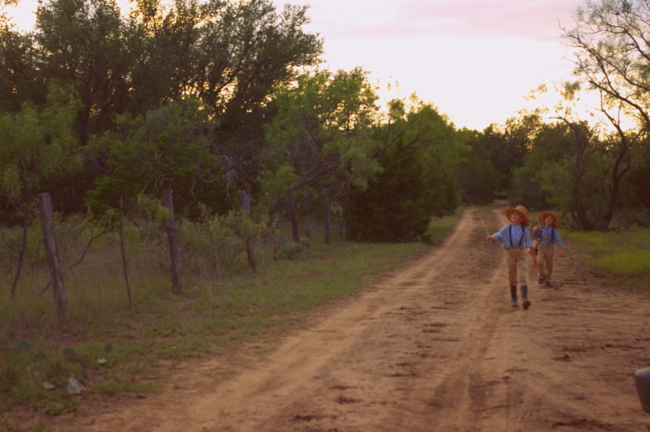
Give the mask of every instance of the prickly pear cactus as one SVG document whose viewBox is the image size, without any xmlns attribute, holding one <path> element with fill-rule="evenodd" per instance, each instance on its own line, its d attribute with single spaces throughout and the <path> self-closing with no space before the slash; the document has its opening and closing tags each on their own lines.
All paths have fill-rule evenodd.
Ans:
<svg viewBox="0 0 650 432">
<path fill-rule="evenodd" d="M 82 367 L 85 368 L 89 367 L 91 362 L 90 358 L 87 354 L 83 354 L 83 355 L 79 357 L 79 362 Z"/>
<path fill-rule="evenodd" d="M 75 360 L 76 356 L 76 354 L 75 350 L 71 347 L 65 347 L 63 350 L 63 355 L 66 360 L 71 361 Z"/>
<path fill-rule="evenodd" d="M 25 339 L 22 339 L 18 344 L 16 348 L 19 353 L 23 352 L 27 352 L 31 350 L 32 346 L 31 342 Z"/>
</svg>

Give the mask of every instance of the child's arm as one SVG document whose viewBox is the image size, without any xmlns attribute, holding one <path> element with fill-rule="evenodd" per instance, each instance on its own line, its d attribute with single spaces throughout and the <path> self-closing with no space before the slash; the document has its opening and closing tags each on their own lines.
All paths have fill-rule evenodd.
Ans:
<svg viewBox="0 0 650 432">
<path fill-rule="evenodd" d="M 508 226 L 501 228 L 500 230 L 495 233 L 491 235 L 487 235 L 486 238 L 487 241 L 498 242 L 504 242 L 504 233 L 506 230 Z"/>
<path fill-rule="evenodd" d="M 537 260 L 536 256 L 535 249 L 534 247 L 530 247 L 529 250 L 531 255 L 533 259 L 533 263 L 534 267 L 537 267 Z"/>
<path fill-rule="evenodd" d="M 558 249 L 558 254 L 560 258 L 563 258 L 564 256 L 563 250 L 562 249 Z"/>
</svg>

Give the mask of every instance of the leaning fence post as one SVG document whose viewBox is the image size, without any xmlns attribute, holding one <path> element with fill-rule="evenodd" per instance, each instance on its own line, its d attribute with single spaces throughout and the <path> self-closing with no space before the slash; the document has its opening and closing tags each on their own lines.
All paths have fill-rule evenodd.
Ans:
<svg viewBox="0 0 650 432">
<path fill-rule="evenodd" d="M 69 318 L 66 294 L 61 270 L 57 246 L 54 233 L 53 210 L 51 199 L 49 193 L 38 194 L 44 243 L 52 283 L 54 299 L 58 318 L 60 324 L 63 328 L 69 324 Z"/>
<path fill-rule="evenodd" d="M 173 195 L 173 191 L 168 189 L 169 190 L 163 190 L 162 201 L 163 206 L 170 210 L 170 215 L 165 224 L 169 241 L 171 268 L 172 290 L 174 294 L 182 294 L 182 287 L 180 269 L 180 255 L 177 232 L 176 230 L 174 218 Z"/>
</svg>

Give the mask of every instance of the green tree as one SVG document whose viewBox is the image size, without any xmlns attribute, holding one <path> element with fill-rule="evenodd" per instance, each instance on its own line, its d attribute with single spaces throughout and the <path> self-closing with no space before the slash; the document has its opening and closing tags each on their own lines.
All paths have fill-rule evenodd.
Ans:
<svg viewBox="0 0 650 432">
<path fill-rule="evenodd" d="M 26 104 L 18 114 L 0 114 L 0 192 L 7 200 L 19 216 L 23 231 L 22 239 L 16 263 L 16 272 L 12 282 L 11 293 L 13 298 L 21 274 L 26 246 L 32 206 L 37 194 L 48 190 L 48 182 L 81 168 L 81 157 L 78 140 L 73 131 L 74 115 L 78 106 L 76 101 L 60 88 L 53 88 L 48 97 L 48 102 L 44 107 L 38 108 Z"/>
<path fill-rule="evenodd" d="M 389 112 L 385 122 L 376 126 L 374 136 L 380 146 L 376 156 L 383 170 L 370 179 L 366 188 L 355 187 L 345 207 L 345 215 L 349 238 L 356 240 L 392 242 L 413 241 L 421 238 L 433 216 L 441 216 L 454 210 L 457 205 L 455 184 L 452 175 L 454 165 L 458 162 L 458 153 L 463 137 L 445 117 L 439 114 L 435 107 L 413 97 L 408 101 L 394 100 L 389 103 Z"/>
<path fill-rule="evenodd" d="M 546 164 L 539 174 L 543 190 L 548 197 L 548 202 L 559 206 L 569 215 L 568 222 L 576 228 L 587 231 L 596 230 L 608 230 L 615 212 L 621 206 L 621 197 L 620 193 L 621 181 L 629 169 L 629 151 L 620 152 L 621 147 L 626 147 L 638 138 L 638 134 L 625 135 L 623 140 L 616 132 L 601 137 L 597 126 L 591 126 L 584 122 L 576 122 L 562 119 L 568 128 L 567 139 L 563 140 L 565 154 L 562 159 Z"/>
<path fill-rule="evenodd" d="M 81 103 L 76 122 L 76 131 L 83 145 L 87 144 L 92 134 L 105 130 L 112 125 L 113 115 L 119 110 L 121 101 L 128 93 L 127 83 L 130 65 L 134 62 L 124 44 L 124 31 L 119 9 L 113 0 L 57 0 L 41 4 L 37 10 L 36 30 L 33 34 L 34 48 L 37 53 L 36 66 L 40 73 L 39 80 L 46 83 L 53 81 L 74 88 Z"/>
<path fill-rule="evenodd" d="M 119 129 L 100 136 L 89 148 L 88 152 L 106 156 L 105 164 L 109 171 L 96 179 L 95 187 L 89 194 L 88 206 L 95 212 L 102 212 L 109 206 L 117 209 L 121 195 L 134 198 L 140 195 L 159 195 L 163 189 L 174 189 L 175 207 L 179 213 L 197 210 L 198 202 L 207 202 L 222 215 L 231 207 L 226 175 L 219 161 L 219 156 L 212 151 L 214 135 L 217 125 L 210 109 L 195 98 L 182 98 L 134 119 L 124 115 L 118 121 Z"/>
<path fill-rule="evenodd" d="M 275 87 L 291 81 L 302 67 L 318 64 L 323 42 L 317 36 L 304 31 L 307 7 L 287 6 L 279 13 L 269 0 L 253 0 L 245 2 L 178 0 L 170 4 L 155 0 L 135 1 L 135 10 L 126 18 L 112 0 L 53 0 L 39 5 L 35 30 L 22 34 L 4 21 L 0 23 L 0 108 L 16 114 L 26 100 L 37 106 L 43 105 L 48 83 L 54 81 L 74 89 L 81 103 L 76 116 L 75 128 L 83 146 L 89 145 L 93 136 L 124 127 L 115 123 L 120 116 L 138 117 L 185 96 L 197 98 L 210 108 L 218 129 L 211 137 L 212 154 L 218 154 L 230 179 L 242 185 L 255 183 L 264 139 L 263 125 L 268 122 L 271 112 L 270 95 Z M 89 185 L 94 184 L 94 178 L 113 169 L 104 165 L 105 157 L 86 160 L 84 171 L 61 182 L 58 189 L 66 191 L 67 209 L 80 210 Z"/>
<path fill-rule="evenodd" d="M 465 199 L 470 201 L 471 204 L 487 204 L 492 202 L 496 198 L 496 194 L 499 188 L 499 173 L 491 162 L 489 153 L 481 144 L 482 134 L 475 131 L 464 130 L 459 132 L 465 136 L 464 140 L 466 147 L 460 149 L 460 161 L 456 167 L 458 184 Z"/>
<path fill-rule="evenodd" d="M 537 133 L 532 140 L 530 152 L 523 166 L 514 169 L 512 175 L 512 186 L 509 196 L 510 203 L 524 203 L 530 210 L 546 208 L 552 206 L 549 200 L 549 193 L 545 191 L 542 173 L 551 165 L 562 161 L 567 155 L 569 149 L 574 148 L 573 142 L 575 135 L 566 123 L 562 122 L 542 124 Z"/>
<path fill-rule="evenodd" d="M 272 202 L 270 212 L 277 211 L 283 199 L 284 190 L 296 191 L 307 186 L 320 190 L 325 187 L 344 197 L 350 185 L 365 187 L 369 177 L 378 172 L 379 166 L 375 158 L 377 150 L 376 142 L 370 137 L 370 129 L 377 117 L 378 110 L 376 89 L 368 82 L 366 72 L 358 68 L 349 72 L 341 71 L 334 73 L 323 71 L 300 76 L 294 86 L 281 87 L 275 92 L 276 116 L 266 129 L 267 148 L 264 153 L 265 174 L 262 180 L 263 191 L 269 193 Z"/>
<path fill-rule="evenodd" d="M 0 112 L 18 113 L 27 100 L 35 105 L 41 105 L 45 103 L 47 94 L 47 86 L 40 78 L 40 73 L 37 65 L 36 48 L 32 34 L 22 34 L 14 29 L 9 22 L 0 23 Z"/>
<path fill-rule="evenodd" d="M 650 183 L 650 144 L 646 137 L 646 142 L 637 142 L 631 153 L 631 161 L 630 172 L 624 179 L 621 186 L 622 204 L 625 210 L 622 216 L 629 223 L 636 223 L 643 226 L 650 226 L 650 188 L 647 187 Z"/>
<path fill-rule="evenodd" d="M 575 105 L 579 98 L 581 84 L 568 82 L 561 90 L 564 99 L 554 107 L 557 123 L 554 127 L 546 126 L 539 128 L 533 141 L 534 147 L 527 164 L 529 170 L 537 165 L 540 170 L 537 179 L 542 186 L 542 196 L 547 197 L 549 203 L 561 204 L 561 208 L 569 214 L 571 223 L 583 230 L 605 230 L 609 228 L 615 214 L 623 206 L 622 188 L 624 180 L 631 168 L 632 150 L 645 142 L 646 133 L 642 130 L 624 129 L 621 119 L 625 116 L 625 105 L 620 101 L 615 105 L 609 103 L 606 96 L 602 90 L 597 90 L 601 98 L 599 113 L 604 119 L 592 125 L 578 118 Z M 519 180 L 528 180 L 525 176 L 526 170 L 520 170 L 517 174 L 523 174 Z M 612 126 L 613 130 L 604 128 L 607 123 Z M 528 191 L 536 191 L 532 185 Z M 530 186 L 522 184 L 523 189 Z"/>
<path fill-rule="evenodd" d="M 493 166 L 499 173 L 499 182 L 498 191 L 500 195 L 507 196 L 512 186 L 511 182 L 513 170 L 524 165 L 526 159 L 531 146 L 531 142 L 541 124 L 539 116 L 535 114 L 527 114 L 520 117 L 515 117 L 508 119 L 503 127 L 492 125 L 485 129 L 480 136 L 480 146 L 488 152 Z"/>
</svg>

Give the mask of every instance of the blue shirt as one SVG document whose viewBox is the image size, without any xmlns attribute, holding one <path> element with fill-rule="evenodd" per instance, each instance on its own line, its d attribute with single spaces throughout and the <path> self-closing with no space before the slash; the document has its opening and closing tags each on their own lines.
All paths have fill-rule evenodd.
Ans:
<svg viewBox="0 0 650 432">
<path fill-rule="evenodd" d="M 520 248 L 532 248 L 532 242 L 529 231 L 524 225 L 516 226 L 511 224 L 504 227 L 494 234 L 495 240 L 503 242 L 503 248 L 508 249 L 513 247 Z"/>
<path fill-rule="evenodd" d="M 553 242 L 557 244 L 559 249 L 562 249 L 562 241 L 559 233 L 557 229 L 553 226 L 545 227 L 540 227 L 540 229 L 536 232 L 536 236 L 545 247 L 547 247 Z"/>
</svg>

